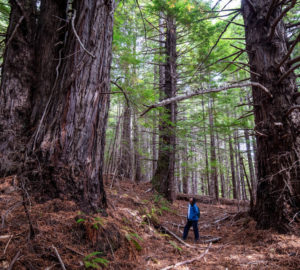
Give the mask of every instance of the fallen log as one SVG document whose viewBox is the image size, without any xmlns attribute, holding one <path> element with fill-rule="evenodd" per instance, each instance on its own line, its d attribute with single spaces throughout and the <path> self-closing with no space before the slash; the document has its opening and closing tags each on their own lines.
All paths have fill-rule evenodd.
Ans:
<svg viewBox="0 0 300 270">
<path fill-rule="evenodd" d="M 163 226 L 160 225 L 160 226 L 159 230 L 172 236 L 181 243 L 190 248 L 195 248 L 195 246 L 193 246 L 185 242 L 179 237 L 174 233 L 167 228 Z"/>
<path fill-rule="evenodd" d="M 250 203 L 249 201 L 243 200 L 229 199 L 221 198 L 220 197 L 218 201 L 214 198 L 209 196 L 199 195 L 188 194 L 178 193 L 176 196 L 177 200 L 181 200 L 190 201 L 188 200 L 192 197 L 196 199 L 196 201 L 201 203 L 208 204 L 216 204 L 218 203 L 226 205 L 237 205 L 242 206 L 249 207 Z"/>
</svg>

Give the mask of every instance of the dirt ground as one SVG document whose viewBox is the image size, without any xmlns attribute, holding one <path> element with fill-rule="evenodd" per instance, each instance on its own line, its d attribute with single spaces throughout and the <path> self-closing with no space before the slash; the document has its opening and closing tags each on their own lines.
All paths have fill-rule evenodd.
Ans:
<svg viewBox="0 0 300 270">
<path fill-rule="evenodd" d="M 0 208 L 1 212 L 0 247 L 0 269 L 28 269 L 32 270 L 37 269 L 49 270 L 54 269 L 62 269 L 62 262 L 66 269 L 84 269 L 88 265 L 92 269 L 148 269 L 162 269 L 171 266 L 167 269 L 274 269 L 300 269 L 300 235 L 282 235 L 270 230 L 264 231 L 255 229 L 255 221 L 248 216 L 245 208 L 240 209 L 236 206 L 203 204 L 198 203 L 201 213 L 199 222 L 200 242 L 194 244 L 192 228 L 185 245 L 164 231 L 155 229 L 163 226 L 180 237 L 186 220 L 187 202 L 183 201 L 177 201 L 172 205 L 168 204 L 163 198 L 152 192 L 150 184 L 144 184 L 136 185 L 130 182 L 117 182 L 111 189 L 109 178 L 106 182 L 106 189 L 108 201 L 108 216 L 104 218 L 101 214 L 90 216 L 82 213 L 73 202 L 59 199 L 52 200 L 42 204 L 35 203 L 28 193 L 24 195 L 26 203 L 24 208 L 22 193 L 17 187 L 17 181 L 14 177 L 0 178 Z M 177 267 L 173 265 L 188 260 L 193 261 Z M 216 243 L 207 243 L 214 238 L 220 238 Z M 103 253 L 92 253 L 100 250 Z"/>
</svg>

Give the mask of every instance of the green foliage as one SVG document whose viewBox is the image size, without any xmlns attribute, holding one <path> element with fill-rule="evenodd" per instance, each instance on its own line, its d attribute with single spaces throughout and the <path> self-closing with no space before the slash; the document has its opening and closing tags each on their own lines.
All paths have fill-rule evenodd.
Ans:
<svg viewBox="0 0 300 270">
<path fill-rule="evenodd" d="M 143 241 L 143 239 L 136 233 L 130 233 L 132 232 L 125 234 L 125 236 L 128 241 L 129 242 L 133 243 L 133 244 L 135 247 L 137 251 L 141 251 L 142 249 L 142 248 L 139 242 L 137 241 Z"/>
<path fill-rule="evenodd" d="M 180 253 L 182 250 L 183 249 L 179 247 L 175 242 L 170 240 L 169 243 L 171 244 L 175 251 L 176 252 Z"/>
<path fill-rule="evenodd" d="M 95 251 L 97 252 L 93 252 L 86 256 L 83 261 L 86 268 L 99 269 L 101 269 L 101 267 L 106 267 L 108 265 L 109 261 L 107 259 L 97 256 L 103 253 L 101 252 Z"/>
</svg>

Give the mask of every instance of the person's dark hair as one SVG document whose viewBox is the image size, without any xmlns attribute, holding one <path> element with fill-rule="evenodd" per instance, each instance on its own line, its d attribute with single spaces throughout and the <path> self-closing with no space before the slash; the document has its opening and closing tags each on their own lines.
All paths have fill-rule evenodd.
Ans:
<svg viewBox="0 0 300 270">
<path fill-rule="evenodd" d="M 194 197 L 190 198 L 192 199 L 191 205 L 194 205 L 196 203 L 196 199 Z"/>
</svg>

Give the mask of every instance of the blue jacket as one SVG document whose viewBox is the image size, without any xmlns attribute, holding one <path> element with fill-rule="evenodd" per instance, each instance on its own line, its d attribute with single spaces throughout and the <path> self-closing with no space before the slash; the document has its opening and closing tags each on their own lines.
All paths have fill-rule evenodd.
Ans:
<svg viewBox="0 0 300 270">
<path fill-rule="evenodd" d="M 200 217 L 200 213 L 199 209 L 195 203 L 193 206 L 190 204 L 189 203 L 188 210 L 188 217 L 187 215 L 188 220 L 198 221 L 199 217 Z"/>
</svg>

